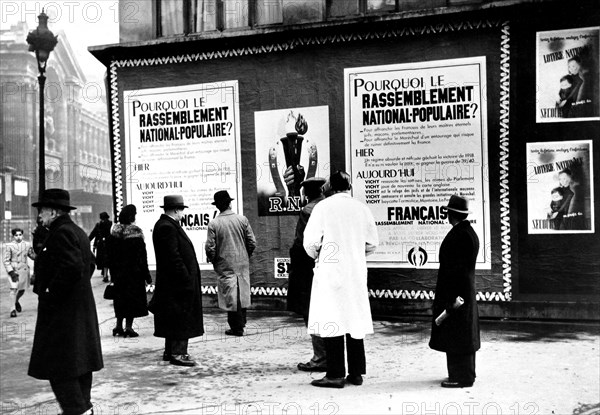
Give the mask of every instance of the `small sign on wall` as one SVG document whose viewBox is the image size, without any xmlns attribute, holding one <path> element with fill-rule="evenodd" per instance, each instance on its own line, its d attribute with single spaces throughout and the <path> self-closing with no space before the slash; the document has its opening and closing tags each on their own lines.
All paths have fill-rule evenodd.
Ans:
<svg viewBox="0 0 600 415">
<path fill-rule="evenodd" d="M 289 270 L 291 261 L 290 258 L 274 258 L 274 277 L 277 278 L 281 278 L 285 279 L 289 278 Z"/>
</svg>

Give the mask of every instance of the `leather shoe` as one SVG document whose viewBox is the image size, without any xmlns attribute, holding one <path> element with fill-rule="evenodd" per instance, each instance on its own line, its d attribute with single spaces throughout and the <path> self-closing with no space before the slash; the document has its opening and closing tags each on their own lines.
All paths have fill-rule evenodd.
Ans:
<svg viewBox="0 0 600 415">
<path fill-rule="evenodd" d="M 447 388 L 460 388 L 471 387 L 473 384 L 473 382 L 468 383 L 448 380 L 449 381 L 443 381 L 441 384 L 442 387 Z"/>
<path fill-rule="evenodd" d="M 328 371 L 326 366 L 321 366 L 315 365 L 310 362 L 306 362 L 308 363 L 299 363 L 297 366 L 298 369 L 302 371 L 309 372 L 324 372 Z"/>
<path fill-rule="evenodd" d="M 226 336 L 227 335 L 234 336 L 242 337 L 244 333 L 243 330 L 235 330 L 229 329 L 225 331 Z"/>
<path fill-rule="evenodd" d="M 165 352 L 163 352 L 162 360 L 165 361 L 170 361 L 172 356 L 173 355 L 168 354 Z"/>
<path fill-rule="evenodd" d="M 354 385 L 356 385 L 358 386 L 363 384 L 363 379 L 361 375 L 354 375 L 350 374 L 346 377 L 346 381 Z"/>
<path fill-rule="evenodd" d="M 123 331 L 122 327 L 117 327 L 112 330 L 113 336 L 114 337 L 120 336 L 124 336 L 124 329 Z"/>
<path fill-rule="evenodd" d="M 14 310 L 12 310 L 10 314 L 10 317 L 17 317 L 17 312 Z"/>
<path fill-rule="evenodd" d="M 190 356 L 186 354 L 187 355 L 172 355 L 170 359 L 170 364 L 181 366 L 191 367 L 196 365 L 196 363 Z"/>
<path fill-rule="evenodd" d="M 140 335 L 131 328 L 126 328 L 124 331 L 123 336 L 126 337 L 137 337 Z"/>
<path fill-rule="evenodd" d="M 313 380 L 311 383 L 311 385 L 319 387 L 338 388 L 343 388 L 345 385 L 345 380 L 342 376 L 342 378 L 329 378 L 326 376 L 321 379 Z"/>
<path fill-rule="evenodd" d="M 22 312 L 22 308 L 19 302 L 17 301 L 15 304 L 16 311 L 18 312 Z"/>
</svg>

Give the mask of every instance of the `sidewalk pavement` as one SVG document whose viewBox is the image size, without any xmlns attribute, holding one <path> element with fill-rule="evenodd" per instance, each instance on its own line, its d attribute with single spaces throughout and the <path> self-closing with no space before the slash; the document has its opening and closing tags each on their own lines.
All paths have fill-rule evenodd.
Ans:
<svg viewBox="0 0 600 415">
<path fill-rule="evenodd" d="M 113 338 L 112 331 L 115 321 L 111 302 L 101 298 L 105 286 L 97 271 L 92 281 L 98 309 L 105 368 L 94 374 L 92 398 L 96 415 L 163 414 L 243 415 L 248 414 L 387 414 L 600 414 L 600 324 L 482 321 L 482 348 L 477 354 L 477 380 L 472 388 L 442 389 L 439 384 L 447 375 L 444 354 L 429 349 L 430 321 L 410 319 L 375 320 L 375 334 L 366 338 L 367 372 L 363 386 L 347 385 L 343 390 L 311 387 L 310 381 L 322 377 L 323 373 L 307 373 L 296 370 L 296 364 L 311 358 L 311 343 L 301 318 L 285 312 L 248 311 L 247 335 L 242 338 L 226 336 L 226 313 L 217 309 L 205 309 L 205 336 L 190 340 L 190 354 L 199 362 L 196 368 L 181 368 L 162 361 L 163 339 L 153 337 L 153 316 L 134 320 L 134 328 L 141 336 L 133 339 Z M 16 318 L 9 318 L 7 274 L 2 269 L 0 284 L 0 413 L 18 415 L 56 414 L 60 412 L 48 383 L 28 377 L 27 373 L 36 319 L 37 298 L 29 289 L 22 300 L 23 312 Z"/>
</svg>

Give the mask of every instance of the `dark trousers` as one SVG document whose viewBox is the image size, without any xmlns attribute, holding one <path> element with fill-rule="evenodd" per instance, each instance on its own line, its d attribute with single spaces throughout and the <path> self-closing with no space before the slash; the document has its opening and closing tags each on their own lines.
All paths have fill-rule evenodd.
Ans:
<svg viewBox="0 0 600 415">
<path fill-rule="evenodd" d="M 51 379 L 50 382 L 51 387 L 62 410 L 64 415 L 79 415 L 92 408 L 91 399 L 92 371 L 77 378 L 63 379 Z"/>
<path fill-rule="evenodd" d="M 325 338 L 315 335 L 311 334 L 311 337 L 313 349 L 313 356 L 309 363 L 315 366 L 326 366 L 326 361 L 327 357 L 326 353 Z M 308 327 L 308 315 L 303 315 L 304 322 L 306 327 Z"/>
<path fill-rule="evenodd" d="M 188 355 L 188 339 L 181 340 L 179 339 L 175 339 L 165 338 L 165 354 L 170 356 L 173 355 Z"/>
<path fill-rule="evenodd" d="M 474 383 L 476 375 L 475 370 L 475 353 L 467 354 L 455 354 L 447 353 L 447 364 L 449 379 L 451 381 L 455 381 L 465 383 Z"/>
<path fill-rule="evenodd" d="M 247 321 L 246 316 L 246 309 L 241 307 L 240 293 L 239 289 L 239 285 L 238 283 L 237 294 L 237 311 L 228 311 L 227 320 L 231 330 L 238 332 L 243 332 Z"/>
<path fill-rule="evenodd" d="M 344 378 L 346 374 L 344 348 L 344 336 L 338 336 L 334 337 L 324 337 L 327 360 L 327 371 L 326 376 L 329 378 Z M 352 375 L 361 375 L 366 373 L 366 360 L 365 356 L 364 343 L 363 339 L 355 339 L 346 333 L 346 348 L 348 356 L 348 373 Z"/>
</svg>

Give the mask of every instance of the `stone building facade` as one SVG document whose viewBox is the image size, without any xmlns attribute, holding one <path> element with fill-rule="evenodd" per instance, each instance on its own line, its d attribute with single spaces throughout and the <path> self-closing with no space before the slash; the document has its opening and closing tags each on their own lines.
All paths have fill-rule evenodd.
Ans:
<svg viewBox="0 0 600 415">
<path fill-rule="evenodd" d="M 59 32 L 59 42 L 47 63 L 45 99 L 46 188 L 58 187 L 70 190 L 72 203 L 78 207 L 73 216 L 84 229 L 91 229 L 102 211 L 111 211 L 111 173 L 106 102 L 102 97 L 104 86 L 88 81 L 64 33 Z M 25 40 L 30 28 L 24 23 L 20 23 L 0 33 L 0 55 L 1 103 L 2 107 L 0 152 L 1 156 L 0 228 L 2 240 L 10 239 L 10 229 L 15 226 L 23 227 L 28 232 L 35 224 L 36 211 L 29 206 L 37 199 L 38 182 L 39 98 L 38 70 L 35 55 L 29 51 Z"/>
</svg>

